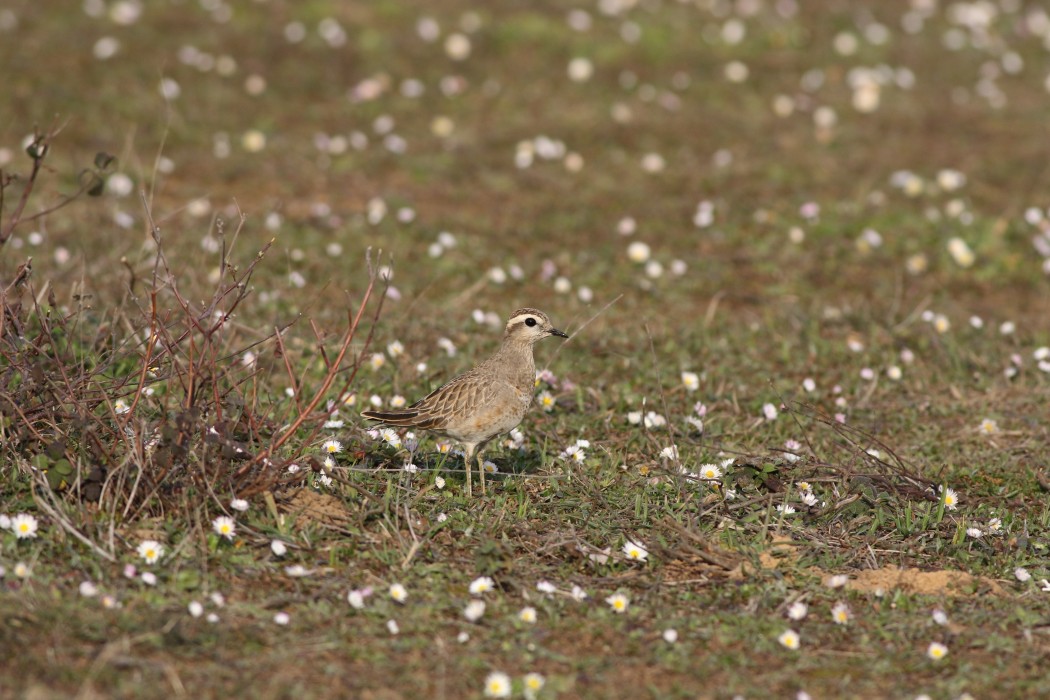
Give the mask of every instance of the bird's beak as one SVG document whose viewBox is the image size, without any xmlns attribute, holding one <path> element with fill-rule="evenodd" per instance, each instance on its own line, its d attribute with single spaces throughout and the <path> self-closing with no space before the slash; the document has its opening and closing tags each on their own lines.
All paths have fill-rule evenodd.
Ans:
<svg viewBox="0 0 1050 700">
<path fill-rule="evenodd" d="M 557 329 L 551 328 L 548 332 L 549 335 L 565 338 L 569 338 L 569 335 Z"/>
</svg>

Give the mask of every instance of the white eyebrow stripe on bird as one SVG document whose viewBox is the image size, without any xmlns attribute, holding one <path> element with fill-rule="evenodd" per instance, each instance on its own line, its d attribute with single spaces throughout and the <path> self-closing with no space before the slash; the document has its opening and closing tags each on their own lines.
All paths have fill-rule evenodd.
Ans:
<svg viewBox="0 0 1050 700">
<path fill-rule="evenodd" d="M 518 323 L 524 323 L 525 320 L 529 318 L 536 318 L 536 315 L 530 313 L 528 314 L 522 314 L 515 316 L 508 320 L 506 327 L 509 328 L 514 325 Z"/>
</svg>

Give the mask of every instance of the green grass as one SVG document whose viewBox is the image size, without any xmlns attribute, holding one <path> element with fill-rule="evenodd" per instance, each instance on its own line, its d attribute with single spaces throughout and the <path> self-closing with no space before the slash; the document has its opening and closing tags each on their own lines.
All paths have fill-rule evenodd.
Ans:
<svg viewBox="0 0 1050 700">
<path fill-rule="evenodd" d="M 991 47 L 944 48 L 949 12 L 938 9 L 915 35 L 900 30 L 905 3 L 802 8 L 791 18 L 763 5 L 736 46 L 720 38 L 726 15 L 679 3 L 643 3 L 613 18 L 588 5 L 590 31 L 568 27 L 569 3 L 482 7 L 452 0 L 427 5 L 442 34 L 430 44 L 416 32 L 422 12 L 392 1 L 353 6 L 272 2 L 238 4 L 218 23 L 198 4 L 146 5 L 133 25 L 18 3 L 0 37 L 3 172 L 21 176 L 4 191 L 2 222 L 8 224 L 31 164 L 20 144 L 27 133 L 63 122 L 25 216 L 74 191 L 98 150 L 115 154 L 134 191 L 82 200 L 17 227 L 0 254 L 0 381 L 0 514 L 34 513 L 42 529 L 35 540 L 0 531 L 0 646 L 19 660 L 0 673 L 0 697 L 480 697 L 490 671 L 509 672 L 519 697 L 526 672 L 547 678 L 539 698 L 850 697 L 1026 697 L 1042 693 L 1048 592 L 1048 375 L 1033 354 L 1049 344 L 1048 281 L 1025 210 L 1046 209 L 1044 40 L 1019 31 L 1024 11 L 1001 11 L 990 32 L 1025 65 L 992 81 L 1005 100 L 991 105 L 978 81 L 1004 58 Z M 465 499 L 460 461 L 424 437 L 413 455 L 372 440 L 357 414 L 372 396 L 418 398 L 495 348 L 501 328 L 472 321 L 474 309 L 502 316 L 523 304 L 544 309 L 573 339 L 536 347 L 557 405 L 526 417 L 521 450 L 494 446 L 485 455 L 499 466 L 487 496 Z M 884 86 L 875 113 L 852 109 L 849 70 L 861 66 L 912 70 L 915 87 Z M 367 290 L 370 260 L 391 266 L 398 299 L 372 297 L 340 369 L 326 370 Z M 517 146 L 543 134 L 584 159 L 577 173 L 558 158 L 515 167 Z M 660 453 L 674 443 L 686 472 L 732 457 L 717 487 L 689 478 Z M 207 335 L 208 307 L 230 311 L 230 277 L 253 272 L 224 330 Z M 184 46 L 235 61 L 229 76 L 181 62 Z M 494 578 L 480 622 L 463 618 L 472 579 Z M 306 419 L 271 455 L 274 467 L 245 470 L 243 454 L 267 450 L 302 413 Z M 343 441 L 330 487 L 321 486 L 319 445 L 330 436 Z M 346 380 L 357 399 L 338 429 L 320 428 Z M 137 189 L 146 189 L 171 275 L 161 269 Z M 654 277 L 626 255 L 631 241 L 646 241 L 663 273 Z M 465 62 L 444 55 L 444 38 L 464 31 L 473 48 Z M 137 396 L 141 376 L 155 393 L 141 396 L 126 427 L 112 402 Z M 325 17 L 338 18 L 348 41 L 331 48 L 317 31 Z M 912 170 L 926 185 L 915 197 L 890 184 L 896 171 Z M 164 543 L 166 557 L 148 566 L 134 552 L 144 538 Z M 325 154 L 314 146 L 318 133 L 368 145 Z M 582 85 L 567 79 L 569 60 L 591 58 L 595 75 Z M 238 522 L 233 542 L 216 537 L 211 520 L 228 511 Z M 941 169 L 961 170 L 967 183 L 952 193 L 934 187 Z M 397 339 L 405 352 L 373 372 L 367 359 Z M 836 54 L 831 41 L 842 30 L 862 38 L 855 56 Z M 954 236 L 973 248 L 975 264 L 961 268 L 947 248 Z M 393 154 L 375 127 L 386 116 L 407 150 Z M 838 123 L 828 136 L 813 128 L 816 108 L 834 108 Z M 121 41 L 115 57 L 97 61 L 91 49 L 103 35 Z M 51 493 L 63 457 L 82 481 Z M 748 81 L 730 84 L 722 70 L 733 59 L 749 65 Z M 368 79 L 383 87 L 375 100 L 353 101 L 348 94 Z M 620 549 L 629 538 L 650 550 L 647 562 L 627 561 Z M 692 220 L 700 200 L 714 204 L 713 225 L 697 229 Z M 873 17 L 891 30 L 880 46 L 861 37 Z M 157 92 L 161 76 L 178 81 L 180 96 L 166 104 Z M 248 153 L 241 136 L 253 128 L 266 134 L 266 148 Z M 580 438 L 591 442 L 579 465 L 559 456 Z M 164 329 L 144 375 L 150 319 Z M 659 413 L 667 426 L 633 425 L 629 413 Z M 947 509 L 934 490 L 944 484 L 959 493 L 958 509 Z M 518 265 L 524 275 L 496 284 L 487 271 Z M 329 375 L 336 381 L 311 414 L 304 407 Z M 438 258 L 427 252 L 443 230 L 457 238 Z M 226 244 L 228 277 L 215 282 L 222 260 L 207 238 Z M 349 591 L 373 588 L 360 611 L 346 602 Z M 791 116 L 773 114 L 776 95 L 796 100 Z M 776 641 L 790 627 L 802 635 L 797 652 Z M 834 624 L 830 610 L 841 601 L 852 613 L 847 625 Z M 605 603 L 617 591 L 631 599 L 624 615 Z M 799 87 L 811 69 L 825 74 L 819 90 Z M 298 45 L 283 38 L 293 20 L 307 29 Z M 30 281 L 12 285 L 17 268 L 32 256 Z M 645 154 L 661 154 L 664 170 L 643 172 Z M 369 223 L 369 201 L 382 199 L 388 213 Z M 244 91 L 251 74 L 267 80 L 262 95 Z M 404 605 L 386 594 L 395 581 L 409 589 Z M 879 231 L 881 247 L 858 244 L 866 228 Z M 705 404 L 702 434 L 684 420 Z M 925 656 L 935 640 L 950 650 L 940 662 Z M 452 119 L 451 135 L 431 131 L 436 116 Z M 941 333 L 923 313 L 944 314 L 951 327 Z M 419 98 L 401 94 L 408 78 L 425 86 Z M 805 506 L 799 482 L 809 481 L 818 503 Z M 799 599 L 810 609 L 804 621 L 786 615 Z M 622 39 L 626 21 L 642 30 L 636 44 Z M 681 371 L 698 372 L 698 390 L 683 387 Z M 800 461 L 785 458 L 786 440 L 799 441 Z M 625 216 L 637 221 L 633 236 L 616 232 Z M 535 625 L 517 619 L 524 606 L 537 609 Z M 835 573 L 851 578 L 843 589 L 825 585 Z M 100 595 L 80 596 L 81 581 L 93 582 Z M 907 270 L 914 255 L 926 256 L 921 273 Z M 910 570 L 897 586 L 889 566 Z M 158 153 L 175 167 L 154 172 Z M 215 154 L 224 133 L 230 155 Z M 228 509 L 242 495 L 248 512 Z"/>
</svg>

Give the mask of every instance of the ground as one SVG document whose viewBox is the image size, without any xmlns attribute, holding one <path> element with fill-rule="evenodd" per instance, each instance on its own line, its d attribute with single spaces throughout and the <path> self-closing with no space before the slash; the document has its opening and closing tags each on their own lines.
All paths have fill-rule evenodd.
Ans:
<svg viewBox="0 0 1050 700">
<path fill-rule="evenodd" d="M 163 2 L 88 0 L 64 11 L 18 0 L 0 9 L 1 288 L 0 363 L 0 646 L 11 660 L 0 673 L 0 697 L 478 697 L 508 693 L 544 698 L 845 697 L 1031 697 L 1043 693 L 1049 624 L 1050 181 L 1045 155 L 1050 15 L 1035 3 L 744 0 L 497 3 Z M 458 447 L 424 434 L 372 433 L 360 410 L 413 401 L 496 349 L 507 314 L 523 305 L 543 309 L 572 338 L 537 344 L 537 404 L 515 434 L 489 448 L 489 494 L 466 499 Z"/>
</svg>

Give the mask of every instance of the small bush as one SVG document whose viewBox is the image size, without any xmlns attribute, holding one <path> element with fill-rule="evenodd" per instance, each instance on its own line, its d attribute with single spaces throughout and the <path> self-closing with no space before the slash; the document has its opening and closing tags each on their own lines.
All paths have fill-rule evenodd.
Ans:
<svg viewBox="0 0 1050 700">
<path fill-rule="evenodd" d="M 103 510 L 124 520 L 162 511 L 174 499 L 245 497 L 302 479 L 311 470 L 288 471 L 288 465 L 300 459 L 353 382 L 372 334 L 351 353 L 352 343 L 363 335 L 363 319 L 373 326 L 381 308 L 381 295 L 373 295 L 378 276 L 369 256 L 367 285 L 336 342 L 311 324 L 313 355 L 291 360 L 284 340 L 295 322 L 261 333 L 240 327 L 233 317 L 251 296 L 251 280 L 273 241 L 238 266 L 224 240 L 220 256 L 220 273 L 205 301 L 194 304 L 180 290 L 180 274 L 166 253 L 161 233 L 149 216 L 153 246 L 150 272 L 141 280 L 129 264 L 126 299 L 100 314 L 74 295 L 70 304 L 59 304 L 54 284 L 34 285 L 31 257 L 20 265 L 0 297 L 0 459 L 35 481 L 38 491 L 99 503 Z M 0 240 L 0 246 L 26 218 L 21 218 L 50 148 L 53 133 L 39 136 L 29 148 L 34 168 L 24 181 L 4 175 L 4 189 L 23 183 L 22 195 Z M 112 160 L 100 156 L 81 189 L 64 203 L 99 189 L 95 180 Z M 285 373 L 290 395 L 271 393 L 271 373 Z"/>
</svg>

